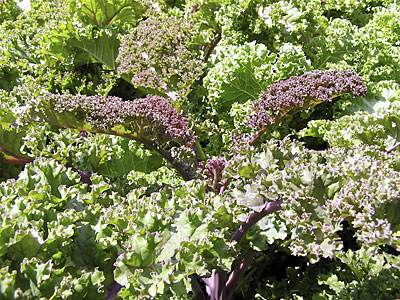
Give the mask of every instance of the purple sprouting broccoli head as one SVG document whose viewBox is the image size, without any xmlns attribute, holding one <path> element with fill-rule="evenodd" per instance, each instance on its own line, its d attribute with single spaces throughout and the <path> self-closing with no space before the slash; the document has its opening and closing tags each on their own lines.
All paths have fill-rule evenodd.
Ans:
<svg viewBox="0 0 400 300">
<path fill-rule="evenodd" d="M 257 100 L 253 101 L 253 113 L 247 117 L 249 127 L 261 130 L 267 127 L 275 124 L 284 118 L 299 111 L 313 106 L 323 102 L 330 101 L 335 97 L 348 93 L 352 94 L 354 97 L 359 96 L 365 96 L 367 92 L 367 88 L 363 83 L 363 79 L 353 71 L 349 70 L 340 71 L 338 70 L 331 70 L 325 71 L 319 70 L 315 70 L 299 76 L 295 76 L 291 77 L 287 80 L 280 81 L 268 87 L 268 92 L 262 92 Z"/>
<path fill-rule="evenodd" d="M 152 17 L 141 22 L 137 27 L 133 33 L 124 36 L 119 49 L 119 53 L 116 60 L 120 64 L 117 70 L 119 75 L 123 75 L 130 78 L 131 83 L 136 87 L 140 87 L 154 90 L 167 96 L 173 101 L 182 102 L 188 93 L 193 82 L 199 78 L 205 65 L 203 61 L 197 58 L 196 52 L 189 48 L 192 38 L 193 26 L 178 19 L 170 18 L 159 20 Z"/>
<path fill-rule="evenodd" d="M 189 122 L 182 114 L 177 112 L 166 99 L 160 96 L 152 95 L 142 98 L 129 101 L 125 101 L 120 98 L 111 96 L 109 97 L 77 95 L 79 96 L 67 95 L 48 94 L 38 99 L 49 104 L 51 109 L 57 112 L 62 113 L 67 111 L 73 114 L 75 118 L 83 122 L 87 122 L 93 129 L 101 132 L 112 133 L 114 126 L 121 125 L 127 130 L 134 132 L 140 138 L 154 141 L 158 144 L 163 144 L 171 140 L 183 145 L 192 146 L 196 137 L 191 135 L 189 128 Z M 69 127 L 75 127 L 68 124 L 60 124 Z"/>
<path fill-rule="evenodd" d="M 222 179 L 224 169 L 225 171 L 226 164 L 225 159 L 221 158 L 214 158 L 208 160 L 206 165 L 205 166 L 205 172 L 209 180 L 209 183 L 211 186 L 213 182 L 219 183 Z"/>
</svg>

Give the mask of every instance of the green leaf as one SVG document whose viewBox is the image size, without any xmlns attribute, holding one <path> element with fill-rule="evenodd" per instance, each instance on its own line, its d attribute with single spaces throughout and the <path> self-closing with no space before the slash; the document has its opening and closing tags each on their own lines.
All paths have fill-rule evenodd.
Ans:
<svg viewBox="0 0 400 300">
<path fill-rule="evenodd" d="M 16 270 L 10 271 L 8 266 L 0 269 L 0 296 L 5 298 L 3 299 L 12 299 L 14 298 L 14 294 L 16 282 L 17 273 Z"/>
<path fill-rule="evenodd" d="M 8 241 L 14 236 L 15 232 L 12 225 L 11 224 L 6 226 L 5 227 L 5 223 L 0 230 L 0 257 L 4 255 L 8 252 L 9 248 Z"/>
<path fill-rule="evenodd" d="M 270 65 L 275 59 L 275 55 L 270 53 L 264 45 L 260 44 L 251 43 L 240 47 L 229 47 L 221 52 L 222 58 L 208 74 L 204 80 L 204 84 L 208 91 L 210 100 L 219 111 L 227 111 L 234 102 L 243 103 L 249 100 L 254 100 L 258 98 L 259 93 L 269 85 L 255 75 L 260 72 L 260 69 L 263 64 Z"/>
<path fill-rule="evenodd" d="M 74 47 L 84 50 L 93 60 L 94 62 L 98 62 L 103 64 L 114 71 L 116 68 L 115 60 L 118 54 L 119 42 L 116 36 L 109 36 L 104 33 L 99 33 L 97 37 L 93 39 L 85 38 L 77 38 L 79 39 L 69 41 L 69 44 Z M 83 64 L 87 63 L 87 59 L 82 61 Z"/>
<path fill-rule="evenodd" d="M 1 99 L 0 100 L 0 151 L 4 152 L 8 156 L 20 158 L 29 159 L 27 155 L 22 153 L 22 148 L 24 144 L 24 140 L 23 140 L 26 135 L 26 131 L 28 126 L 23 127 L 16 124 L 16 120 L 18 119 L 18 115 L 12 111 L 11 107 L 12 105 L 10 99 L 4 95 L 0 95 Z M 5 96 L 3 100 L 3 96 Z"/>
<path fill-rule="evenodd" d="M 128 22 L 133 20 L 144 11 L 144 7 L 138 1 L 122 0 L 107 0 L 103 1 L 97 0 L 72 0 L 71 10 L 76 12 L 80 18 L 89 24 L 93 24 L 101 26 L 106 26 L 114 23 L 121 22 Z"/>
<path fill-rule="evenodd" d="M 161 157 L 145 149 L 139 144 L 124 138 L 106 135 L 97 135 L 88 139 L 85 144 L 89 147 L 81 150 L 84 151 L 83 155 L 87 156 L 88 163 L 93 171 L 109 178 L 117 178 L 129 174 L 132 170 L 145 173 L 148 173 L 155 170 L 161 166 L 162 162 Z"/>
<path fill-rule="evenodd" d="M 276 81 L 294 76 L 311 69 L 311 67 L 306 59 L 304 54 L 300 48 L 291 44 L 284 44 L 281 48 L 278 54 L 271 53 L 265 45 L 253 42 L 238 46 L 229 46 L 218 49 L 218 61 L 204 79 L 204 86 L 208 91 L 208 95 L 211 106 L 216 112 L 222 112 L 229 111 L 233 103 L 243 103 L 249 100 L 253 100 L 257 99 L 260 93 L 267 90 L 268 86 Z"/>
<path fill-rule="evenodd" d="M 336 274 L 332 274 L 326 275 L 323 274 L 319 276 L 318 284 L 325 284 L 329 286 L 331 288 L 337 293 L 340 293 L 345 287 L 345 286 L 344 282 L 340 281 Z"/>
<path fill-rule="evenodd" d="M 261 191 L 265 188 L 261 185 L 257 184 L 245 184 L 242 189 L 241 187 L 240 189 L 236 188 L 232 191 L 232 195 L 239 205 L 250 206 L 259 206 L 263 204 L 264 203 L 264 199 Z"/>
<path fill-rule="evenodd" d="M 400 197 L 392 199 L 391 203 L 388 203 L 386 207 L 386 216 L 387 220 L 391 223 L 392 229 L 393 232 L 400 231 L 400 213 L 399 215 L 400 207 Z"/>
<path fill-rule="evenodd" d="M 251 229 L 249 233 L 247 234 L 246 239 L 250 240 L 250 245 L 258 251 L 264 251 L 268 249 L 276 240 L 284 240 L 287 236 L 287 229 L 284 221 L 278 216 L 274 214 L 270 214 L 263 218 L 257 223 L 255 227 Z"/>
<path fill-rule="evenodd" d="M 59 164 L 53 160 L 38 159 L 26 173 L 21 174 L 21 179 L 26 181 L 26 185 L 31 187 L 34 190 L 35 185 L 41 184 L 50 186 L 51 191 L 54 196 L 60 197 L 60 193 L 59 186 L 64 185 L 70 186 L 75 184 L 79 182 L 79 175 L 71 170 L 67 170 L 65 166 Z M 41 195 L 36 193 L 39 197 Z M 35 191 L 33 191 L 34 196 Z M 58 200 L 54 199 L 56 202 Z"/>
<path fill-rule="evenodd" d="M 129 250 L 132 250 L 125 255 L 124 263 L 129 266 L 136 267 L 144 267 L 152 265 L 155 261 L 157 245 L 159 244 L 154 235 L 150 234 L 144 235 L 146 236 L 134 235 L 132 236 L 129 241 L 132 248 Z"/>
<path fill-rule="evenodd" d="M 100 271 L 96 268 L 93 273 L 92 273 L 90 277 L 91 277 L 91 283 L 95 286 L 101 286 L 102 282 L 105 280 L 104 273 Z"/>
<path fill-rule="evenodd" d="M 40 248 L 41 244 L 38 239 L 38 238 L 29 233 L 23 232 L 17 232 L 13 238 L 12 238 L 8 244 L 8 251 L 13 257 L 17 261 L 22 261 L 24 257 L 30 258 L 35 256 Z"/>
<path fill-rule="evenodd" d="M 1 99 L 0 121 L 0 134 L 1 134 L 19 117 L 9 109 L 7 103 L 4 103 L 3 105 L 3 99 Z"/>
<path fill-rule="evenodd" d="M 249 178 L 249 179 L 254 177 L 256 170 L 257 172 L 257 167 L 252 165 L 247 165 L 245 166 L 240 168 L 239 173 L 240 176 L 245 178 Z"/>
<path fill-rule="evenodd" d="M 308 123 L 308 127 L 299 132 L 299 136 L 305 137 L 308 136 L 316 137 L 326 141 L 332 146 L 347 146 L 367 144 L 368 145 L 375 145 L 379 147 L 383 150 L 388 148 L 394 144 L 396 140 L 397 132 L 396 125 L 400 116 L 399 113 L 400 101 L 394 101 L 379 108 L 377 111 L 370 114 L 366 112 L 358 112 L 351 115 L 346 115 L 333 120 L 313 120 Z"/>
</svg>

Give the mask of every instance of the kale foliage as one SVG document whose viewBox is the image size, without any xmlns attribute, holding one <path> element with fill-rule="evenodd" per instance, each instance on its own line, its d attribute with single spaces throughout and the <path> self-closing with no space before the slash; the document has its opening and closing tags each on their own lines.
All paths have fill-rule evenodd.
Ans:
<svg viewBox="0 0 400 300">
<path fill-rule="evenodd" d="M 395 1 L 291 0 L 287 1 L 257 0 L 158 0 L 154 1 L 98 0 L 28 1 L 0 0 L 0 299 L 219 299 L 400 299 L 400 161 L 399 157 L 400 95 L 400 5 Z"/>
</svg>

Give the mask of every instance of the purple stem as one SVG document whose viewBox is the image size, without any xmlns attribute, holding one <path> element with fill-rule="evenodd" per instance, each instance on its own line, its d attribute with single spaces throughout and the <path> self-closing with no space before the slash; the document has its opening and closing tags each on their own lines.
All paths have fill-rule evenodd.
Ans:
<svg viewBox="0 0 400 300">
<path fill-rule="evenodd" d="M 216 32 L 216 36 L 210 46 L 204 58 L 204 62 L 207 62 L 212 52 L 219 42 L 220 42 L 221 38 L 221 33 L 217 31 Z"/>
<path fill-rule="evenodd" d="M 82 183 L 87 183 L 85 184 L 91 185 L 92 183 L 90 179 L 91 175 L 85 172 L 80 170 L 73 167 L 70 168 L 75 172 L 78 173 L 79 177 L 80 175 L 80 179 Z"/>
<path fill-rule="evenodd" d="M 225 282 L 226 294 L 227 294 L 226 299 L 230 299 L 233 297 L 234 291 L 240 280 L 241 280 L 245 273 L 248 267 L 257 253 L 254 249 L 250 249 L 246 254 L 239 265 L 232 271 L 226 283 Z"/>
<path fill-rule="evenodd" d="M 215 300 L 230 300 L 233 296 L 235 288 L 244 275 L 248 267 L 257 253 L 254 249 L 250 249 L 243 258 L 240 263 L 235 269 L 230 272 L 229 277 L 227 272 L 219 269 L 214 269 L 210 278 L 203 278 L 203 280 L 206 285 L 207 293 L 210 299 Z M 257 210 L 262 209 L 252 213 L 233 235 L 230 241 L 236 241 L 239 243 L 249 230 L 253 226 L 261 219 L 267 215 L 275 212 L 281 209 L 281 206 L 284 200 L 275 200 L 277 201 L 267 203 L 253 208 Z M 194 277 L 192 277 L 192 287 L 198 289 L 198 283 L 194 284 Z M 196 299 L 202 299 L 200 296 Z"/>
<path fill-rule="evenodd" d="M 227 297 L 227 293 L 225 285 L 225 283 L 227 280 L 227 272 L 222 270 L 223 269 L 214 269 L 210 278 L 204 278 L 203 281 L 205 282 L 206 286 L 207 293 L 212 300 L 219 300 L 230 299 L 228 298 Z"/>
<path fill-rule="evenodd" d="M 269 214 L 277 211 L 281 209 L 281 207 L 283 200 L 277 200 L 273 202 L 269 202 L 253 208 L 256 208 L 254 209 L 261 208 L 262 208 L 261 211 L 257 211 L 252 213 L 233 235 L 230 241 L 236 241 L 239 243 L 241 240 L 252 226 L 256 224 L 258 221 L 264 217 Z"/>
<path fill-rule="evenodd" d="M 15 160 L 8 160 L 12 163 L 18 164 L 20 165 L 24 165 L 33 161 L 33 159 L 26 158 L 20 157 L 17 155 L 7 150 L 2 147 L 1 142 L 0 143 L 0 151 L 6 154 L 7 155 L 11 156 L 15 158 Z"/>
<path fill-rule="evenodd" d="M 388 152 L 388 153 L 395 149 L 396 147 L 400 146 L 400 142 L 397 142 L 399 135 L 399 127 L 397 121 L 396 124 L 396 136 L 394 144 L 385 151 Z"/>
<path fill-rule="evenodd" d="M 221 195 L 224 193 L 230 181 L 230 178 L 227 178 L 222 181 L 223 183 L 219 193 Z"/>
<path fill-rule="evenodd" d="M 116 296 L 119 291 L 122 287 L 118 282 L 114 281 L 110 286 L 106 288 L 108 292 L 107 298 L 104 300 L 114 300 L 114 296 Z"/>
<path fill-rule="evenodd" d="M 385 151 L 388 152 L 389 152 L 400 146 L 400 142 L 397 143 L 393 145 L 389 148 Z"/>
</svg>

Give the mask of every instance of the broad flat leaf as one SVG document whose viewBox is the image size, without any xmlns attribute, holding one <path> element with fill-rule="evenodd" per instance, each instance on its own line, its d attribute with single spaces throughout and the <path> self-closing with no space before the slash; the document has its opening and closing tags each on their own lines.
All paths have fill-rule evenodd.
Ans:
<svg viewBox="0 0 400 300">
<path fill-rule="evenodd" d="M 13 237 L 15 233 L 15 231 L 12 226 L 11 224 L 7 225 L 3 224 L 2 227 L 1 229 L 0 227 L 0 257 L 7 253 L 9 247 L 7 241 L 8 243 L 9 239 Z M 3 223 L 5 222 L 4 220 Z"/>
<path fill-rule="evenodd" d="M 74 40 L 69 42 L 71 46 L 76 47 L 85 51 L 95 62 L 99 62 L 111 69 L 116 69 L 115 60 L 118 53 L 119 42 L 116 36 L 109 36 L 103 33 L 95 39 L 81 38 Z M 82 63 L 87 63 L 87 61 L 83 59 Z"/>
<path fill-rule="evenodd" d="M 16 114 L 12 112 L 7 108 L 7 104 L 5 103 L 1 103 L 0 116 L 0 134 L 10 126 L 17 118 Z"/>
<path fill-rule="evenodd" d="M 40 244 L 37 237 L 35 237 L 31 234 L 26 232 L 17 232 L 15 236 L 10 240 L 9 246 L 8 253 L 11 254 L 16 261 L 22 261 L 22 259 L 26 257 L 30 258 L 35 256 L 40 248 Z"/>
<path fill-rule="evenodd" d="M 81 1 L 74 1 L 73 4 L 72 9 L 76 9 L 78 14 L 80 18 L 91 24 L 102 26 L 109 25 L 118 21 L 125 22 L 135 20 L 136 16 L 143 12 L 144 7 L 140 5 L 137 1 L 127 0 L 83 0 Z"/>
<path fill-rule="evenodd" d="M 24 153 L 22 153 L 22 148 L 24 144 L 24 140 L 23 139 L 26 135 L 26 131 L 21 128 L 12 127 L 8 130 L 3 132 L 0 136 L 0 145 L 3 150 L 5 150 L 7 155 L 10 155 L 10 157 L 15 157 L 19 158 L 26 159 L 26 163 L 33 159 Z"/>
<path fill-rule="evenodd" d="M 234 73 L 230 74 L 233 79 L 232 81 L 224 80 L 221 85 L 221 89 L 225 91 L 220 99 L 220 103 L 222 103 L 221 109 L 224 111 L 229 109 L 234 102 L 243 103 L 249 100 L 253 100 L 257 99 L 260 93 L 264 87 L 257 81 L 252 73 L 254 66 L 250 63 L 245 63 L 239 62 L 239 67 Z"/>
</svg>

